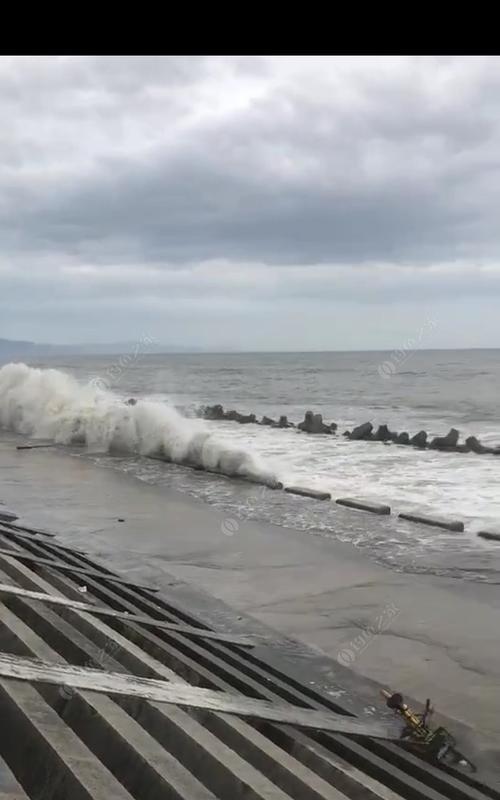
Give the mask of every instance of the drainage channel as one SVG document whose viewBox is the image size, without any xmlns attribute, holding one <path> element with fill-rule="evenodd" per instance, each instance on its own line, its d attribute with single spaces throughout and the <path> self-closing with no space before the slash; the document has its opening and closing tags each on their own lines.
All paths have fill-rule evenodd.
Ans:
<svg viewBox="0 0 500 800">
<path fill-rule="evenodd" d="M 193 707 L 182 707 L 139 697 L 0 677 L 0 798 L 40 800 L 115 798 L 198 800 L 257 800 L 488 800 L 500 800 L 500 792 L 480 781 L 431 766 L 394 742 L 362 736 L 307 729 L 290 724 Z M 67 599 L 68 604 L 51 604 L 16 593 L 0 593 L 0 652 L 56 664 L 98 668 L 146 679 L 156 679 L 241 697 L 306 711 L 339 714 L 348 721 L 353 714 L 277 667 L 264 662 L 265 644 L 253 649 L 202 635 L 209 628 L 184 610 L 144 587 L 138 587 L 94 562 L 84 554 L 59 545 L 56 540 L 12 525 L 0 526 L 0 582 L 25 591 L 41 592 Z M 103 616 L 92 612 L 93 605 L 123 614 Z M 158 627 L 136 620 L 141 615 L 158 621 Z M 85 598 L 89 612 L 70 605 Z M 179 624 L 179 631 L 160 627 L 162 622 Z"/>
</svg>

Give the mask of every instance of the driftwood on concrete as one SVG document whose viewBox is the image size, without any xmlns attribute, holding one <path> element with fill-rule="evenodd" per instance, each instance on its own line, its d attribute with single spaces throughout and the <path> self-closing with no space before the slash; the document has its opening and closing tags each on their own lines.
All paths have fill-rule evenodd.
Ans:
<svg viewBox="0 0 500 800">
<path fill-rule="evenodd" d="M 330 712 L 277 704 L 264 700 L 215 691 L 208 689 L 160 680 L 144 678 L 85 667 L 58 664 L 6 654 L 0 654 L 0 676 L 17 680 L 54 684 L 113 695 L 124 695 L 157 702 L 253 717 L 264 720 L 295 725 L 300 727 L 354 734 L 386 739 L 398 739 L 401 731 L 399 723 L 367 721 Z"/>
<path fill-rule="evenodd" d="M 183 624 L 173 623 L 127 612 L 122 612 L 49 594 L 24 589 L 6 584 L 0 583 L 0 596 L 7 595 L 21 597 L 46 603 L 50 605 L 56 605 L 105 617 L 124 620 L 155 628 L 197 637 L 219 641 L 246 647 L 253 647 L 256 643 L 256 638 L 234 634 L 227 634 Z"/>
</svg>

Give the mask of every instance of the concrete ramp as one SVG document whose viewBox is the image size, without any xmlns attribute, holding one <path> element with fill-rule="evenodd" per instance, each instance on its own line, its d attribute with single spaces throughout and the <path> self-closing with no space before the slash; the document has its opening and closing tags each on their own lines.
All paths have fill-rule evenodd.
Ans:
<svg viewBox="0 0 500 800">
<path fill-rule="evenodd" d="M 211 631 L 179 601 L 179 595 L 163 595 L 132 583 L 38 531 L 0 525 L 0 800 L 500 800 L 497 788 L 438 769 L 384 737 L 396 734 L 388 715 L 362 708 L 356 716 L 302 677 L 301 669 L 289 666 L 291 649 L 263 638 L 253 649 L 238 643 L 244 628 Z"/>
</svg>

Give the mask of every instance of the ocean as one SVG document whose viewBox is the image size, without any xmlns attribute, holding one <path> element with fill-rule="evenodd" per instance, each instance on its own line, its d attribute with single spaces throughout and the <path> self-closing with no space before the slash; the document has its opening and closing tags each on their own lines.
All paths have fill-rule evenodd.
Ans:
<svg viewBox="0 0 500 800">
<path fill-rule="evenodd" d="M 461 439 L 474 434 L 485 444 L 500 445 L 500 350 L 495 350 L 302 353 L 144 354 L 139 346 L 125 356 L 66 356 L 0 370 L 0 426 L 27 436 L 55 440 L 78 457 L 92 460 L 103 467 L 131 472 L 143 481 L 173 487 L 227 510 L 227 536 L 247 517 L 301 529 L 307 533 L 352 542 L 370 557 L 397 569 L 496 583 L 500 577 L 500 545 L 477 538 L 478 529 L 500 530 L 500 456 L 446 453 L 378 443 L 347 441 L 341 432 L 365 421 L 413 434 L 424 428 L 430 436 L 445 434 L 452 426 L 460 430 Z M 466 533 L 458 534 L 406 523 L 393 516 L 385 520 L 339 508 L 333 503 L 312 501 L 232 479 L 235 475 L 329 490 L 333 497 L 356 496 L 390 504 L 393 511 L 416 510 L 464 520 Z M 339 425 L 336 436 L 302 434 L 293 429 L 285 430 L 226 421 L 210 422 L 194 418 L 199 406 L 217 403 L 243 412 L 300 422 L 308 409 Z M 185 458 L 199 466 L 227 473 L 228 477 L 181 466 Z M 160 446 L 172 463 L 148 459 Z M 123 401 L 132 397 L 140 402 L 128 407 Z"/>
</svg>

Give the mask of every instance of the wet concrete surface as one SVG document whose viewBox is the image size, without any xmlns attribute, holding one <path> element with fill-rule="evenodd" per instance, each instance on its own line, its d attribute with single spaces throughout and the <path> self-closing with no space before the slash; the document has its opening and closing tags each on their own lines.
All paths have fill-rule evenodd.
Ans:
<svg viewBox="0 0 500 800">
<path fill-rule="evenodd" d="M 496 586 L 398 573 L 373 564 L 351 546 L 300 531 L 229 518 L 222 512 L 178 492 L 142 483 L 134 477 L 100 467 L 56 450 L 16 451 L 17 436 L 2 435 L 0 442 L 0 500 L 20 514 L 22 522 L 55 530 L 61 542 L 86 549 L 93 557 L 103 559 L 135 581 L 171 590 L 173 584 L 186 582 L 229 605 L 234 611 L 315 647 L 339 663 L 339 675 L 348 668 L 423 701 L 430 695 L 441 712 L 472 727 L 471 734 L 484 750 L 497 751 L 500 738 L 500 699 L 499 594 Z M 375 531 L 386 522 L 367 514 L 365 523 Z"/>
</svg>

